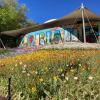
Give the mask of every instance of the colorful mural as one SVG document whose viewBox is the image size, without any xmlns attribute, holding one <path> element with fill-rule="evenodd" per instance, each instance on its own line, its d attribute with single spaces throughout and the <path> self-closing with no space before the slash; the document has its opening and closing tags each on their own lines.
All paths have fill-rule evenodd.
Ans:
<svg viewBox="0 0 100 100">
<path fill-rule="evenodd" d="M 20 47 L 31 47 L 35 45 L 39 45 L 52 44 L 56 44 L 69 41 L 74 40 L 75 40 L 76 37 L 74 35 L 74 31 L 69 29 L 65 29 L 60 27 L 54 27 L 56 28 L 51 28 L 38 31 L 29 33 L 24 36 L 20 44 Z M 78 40 L 77 38 L 76 40 Z"/>
</svg>

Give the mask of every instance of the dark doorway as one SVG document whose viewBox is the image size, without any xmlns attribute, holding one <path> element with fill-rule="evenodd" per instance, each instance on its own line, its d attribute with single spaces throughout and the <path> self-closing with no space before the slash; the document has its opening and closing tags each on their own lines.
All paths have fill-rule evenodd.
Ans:
<svg viewBox="0 0 100 100">
<path fill-rule="evenodd" d="M 91 26 L 93 27 L 87 26 L 85 27 L 86 37 L 86 42 L 91 43 L 93 43 L 97 42 L 97 38 L 98 28 L 97 26 Z"/>
</svg>

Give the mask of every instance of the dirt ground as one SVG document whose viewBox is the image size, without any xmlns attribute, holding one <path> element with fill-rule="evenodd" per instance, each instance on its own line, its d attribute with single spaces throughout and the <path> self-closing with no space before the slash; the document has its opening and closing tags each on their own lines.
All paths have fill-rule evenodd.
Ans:
<svg viewBox="0 0 100 100">
<path fill-rule="evenodd" d="M 72 42 L 66 42 L 68 43 L 56 44 L 50 45 L 40 46 L 36 46 L 24 48 L 18 48 L 8 49 L 11 51 L 9 53 L 1 54 L 0 53 L 0 58 L 3 58 L 11 56 L 11 57 L 14 56 L 27 53 L 32 53 L 30 52 L 36 51 L 40 49 L 100 49 L 100 43 L 86 43 Z M 2 48 L 1 50 L 3 50 Z"/>
</svg>

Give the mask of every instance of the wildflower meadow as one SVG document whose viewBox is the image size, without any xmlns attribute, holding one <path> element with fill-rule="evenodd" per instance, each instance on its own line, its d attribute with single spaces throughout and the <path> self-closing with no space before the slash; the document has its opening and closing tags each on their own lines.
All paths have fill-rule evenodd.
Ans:
<svg viewBox="0 0 100 100">
<path fill-rule="evenodd" d="M 60 49 L 62 50 L 54 49 L 50 49 L 46 50 L 38 50 L 28 54 L 16 55 L 18 56 L 5 58 L 0 59 L 0 95 L 5 96 L 7 96 L 7 80 L 10 76 L 11 78 L 11 92 L 12 100 L 100 100 L 100 50 L 92 49 Z"/>
</svg>

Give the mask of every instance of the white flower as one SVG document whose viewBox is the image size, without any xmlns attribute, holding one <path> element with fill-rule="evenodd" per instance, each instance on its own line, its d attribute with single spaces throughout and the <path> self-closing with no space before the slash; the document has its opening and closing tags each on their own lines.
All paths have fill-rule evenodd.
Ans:
<svg viewBox="0 0 100 100">
<path fill-rule="evenodd" d="M 74 77 L 74 80 L 78 80 L 78 77 Z"/>
<path fill-rule="evenodd" d="M 28 74 L 27 72 L 27 76 L 30 76 L 29 72 Z"/>
<path fill-rule="evenodd" d="M 14 68 L 10 69 L 13 70 L 14 70 Z"/>
<path fill-rule="evenodd" d="M 93 80 L 93 77 L 91 76 L 88 77 L 89 80 Z"/>
<path fill-rule="evenodd" d="M 68 100 L 68 98 L 64 98 L 63 100 Z"/>
<path fill-rule="evenodd" d="M 26 73 L 25 69 L 24 71 L 23 69 L 22 73 Z"/>
<path fill-rule="evenodd" d="M 78 61 L 80 60 L 79 58 Z"/>
<path fill-rule="evenodd" d="M 63 72 L 61 76 L 64 77 L 64 73 Z"/>
<path fill-rule="evenodd" d="M 67 64 L 66 66 L 68 67 L 70 65 Z"/>
<path fill-rule="evenodd" d="M 78 65 L 81 67 L 81 64 Z"/>
<path fill-rule="evenodd" d="M 73 67 L 70 68 L 73 69 Z"/>
<path fill-rule="evenodd" d="M 25 68 L 28 66 L 25 64 L 24 67 Z"/>
<path fill-rule="evenodd" d="M 36 74 L 38 74 L 37 70 L 35 73 Z"/>
<path fill-rule="evenodd" d="M 64 78 L 68 81 L 70 79 L 67 77 Z"/>
<path fill-rule="evenodd" d="M 15 64 L 15 68 L 16 67 L 19 65 Z"/>
<path fill-rule="evenodd" d="M 65 79 L 63 82 L 66 83 Z"/>
<path fill-rule="evenodd" d="M 69 71 L 74 72 L 74 70 L 72 69 Z"/>
</svg>

